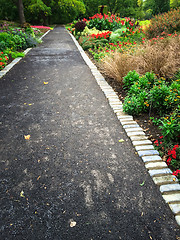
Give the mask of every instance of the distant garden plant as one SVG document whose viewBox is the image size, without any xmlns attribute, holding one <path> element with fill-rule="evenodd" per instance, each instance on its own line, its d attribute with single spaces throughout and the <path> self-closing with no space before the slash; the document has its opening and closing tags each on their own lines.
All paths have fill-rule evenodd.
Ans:
<svg viewBox="0 0 180 240">
<path fill-rule="evenodd" d="M 167 34 L 177 32 L 175 31 L 180 31 L 180 8 L 179 8 L 169 11 L 169 12 L 158 15 L 151 19 L 149 27 L 148 26 L 146 34 L 148 38 L 152 38 L 158 36 Z"/>
</svg>

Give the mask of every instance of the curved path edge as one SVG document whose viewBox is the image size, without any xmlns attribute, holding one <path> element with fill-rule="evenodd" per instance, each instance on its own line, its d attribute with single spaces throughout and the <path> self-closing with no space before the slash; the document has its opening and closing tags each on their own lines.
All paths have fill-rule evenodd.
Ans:
<svg viewBox="0 0 180 240">
<path fill-rule="evenodd" d="M 92 73 L 101 89 L 104 93 L 110 105 L 127 134 L 136 150 L 139 156 L 143 161 L 147 170 L 152 178 L 154 182 L 158 187 L 165 201 L 169 206 L 174 215 L 178 225 L 180 226 L 180 185 L 177 178 L 172 175 L 172 171 L 168 168 L 167 164 L 161 158 L 158 151 L 154 149 L 154 147 L 152 143 L 145 134 L 142 128 L 138 125 L 136 121 L 134 121 L 132 116 L 127 114 L 123 112 L 123 107 L 122 103 L 119 99 L 118 95 L 114 92 L 113 88 L 107 83 L 103 76 L 89 58 L 84 51 L 75 38 L 72 34 L 68 32 L 72 38 L 75 44 L 80 52 L 82 57 L 86 63 L 89 67 Z"/>
<path fill-rule="evenodd" d="M 0 78 L 2 78 L 9 70 L 13 68 L 13 66 L 17 64 L 23 57 L 19 57 L 15 59 L 2 70 L 0 72 Z M 23 53 L 26 55 L 32 48 L 27 48 Z M 41 39 L 47 35 L 50 31 L 49 29 L 45 34 L 44 34 L 39 38 Z"/>
</svg>

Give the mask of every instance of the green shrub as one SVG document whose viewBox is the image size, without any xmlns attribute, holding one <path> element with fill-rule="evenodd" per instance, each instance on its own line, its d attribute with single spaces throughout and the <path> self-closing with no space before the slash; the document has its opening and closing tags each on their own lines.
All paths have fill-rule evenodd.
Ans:
<svg viewBox="0 0 180 240">
<path fill-rule="evenodd" d="M 162 83 L 158 85 L 154 85 L 154 86 L 150 91 L 150 101 L 152 105 L 152 108 L 157 111 L 161 113 L 165 113 L 172 109 L 174 104 L 174 99 L 176 99 L 176 94 L 172 91 L 170 87 L 168 87 L 163 81 Z"/>
<path fill-rule="evenodd" d="M 16 50 L 25 49 L 29 47 L 33 47 L 37 45 L 37 44 L 41 42 L 41 40 L 39 40 L 31 35 L 21 31 L 22 30 L 16 29 L 15 30 L 6 32 L 1 32 L 0 35 L 0 50 L 3 51 L 7 49 Z"/>
<path fill-rule="evenodd" d="M 164 137 L 164 141 L 169 145 L 178 140 L 178 136 L 180 135 L 180 107 L 178 107 L 172 114 L 164 118 L 160 121 L 161 123 L 161 125 L 159 127 L 161 130 Z"/>
<path fill-rule="evenodd" d="M 174 9 L 166 13 L 159 15 L 158 15 L 151 19 L 151 23 L 148 28 L 146 34 L 148 38 L 152 38 L 162 34 L 163 33 L 173 33 L 180 30 L 180 8 L 176 9 Z"/>
<path fill-rule="evenodd" d="M 132 85 L 131 86 L 128 92 L 129 95 L 138 95 L 141 90 L 142 92 L 142 90 L 139 84 L 137 83 L 139 82 L 136 82 Z"/>
<path fill-rule="evenodd" d="M 142 107 L 140 102 L 137 98 L 136 96 L 132 96 L 132 97 L 127 96 L 124 100 L 123 109 L 123 111 L 131 115 L 138 115 L 141 111 L 142 113 Z"/>
<path fill-rule="evenodd" d="M 133 71 L 129 71 L 127 75 L 123 78 L 123 85 L 125 89 L 129 89 L 134 83 L 139 81 L 139 75 L 135 70 Z"/>
</svg>

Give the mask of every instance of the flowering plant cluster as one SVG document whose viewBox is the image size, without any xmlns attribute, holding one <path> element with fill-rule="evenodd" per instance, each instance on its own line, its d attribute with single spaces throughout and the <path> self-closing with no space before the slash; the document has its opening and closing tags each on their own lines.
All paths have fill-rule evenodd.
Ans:
<svg viewBox="0 0 180 240">
<path fill-rule="evenodd" d="M 174 145 L 174 147 L 173 147 L 167 151 L 168 147 L 167 143 L 163 140 L 165 140 L 165 136 L 163 136 L 159 137 L 159 139 L 154 141 L 155 148 L 159 151 L 160 155 L 166 157 L 164 158 L 167 164 L 171 169 L 173 171 L 173 175 L 177 177 L 179 180 L 180 182 L 180 148 L 178 144 Z"/>
<path fill-rule="evenodd" d="M 159 15 L 158 15 L 151 19 L 151 24 L 150 24 L 148 29 L 147 30 L 147 37 L 150 38 L 155 37 L 163 32 L 167 34 L 169 33 L 173 33 L 180 30 L 180 8 L 176 9 L 174 9 L 166 13 Z"/>
<path fill-rule="evenodd" d="M 18 57 L 22 57 L 25 55 L 21 52 L 22 48 L 23 50 L 29 47 L 31 47 L 35 46 L 42 41 L 37 38 L 42 35 L 39 29 L 43 29 L 43 31 L 44 31 L 51 28 L 43 26 L 30 26 L 30 24 L 26 24 L 23 28 L 19 28 L 13 25 L 13 23 L 7 24 L 9 23 L 4 22 L 0 27 L 0 70 L 1 70 L 6 66 L 7 62 L 9 59 L 9 57 L 14 58 Z"/>
<path fill-rule="evenodd" d="M 95 14 L 94 16 L 90 17 L 89 16 L 89 21 L 87 21 L 87 24 L 89 28 L 93 28 L 94 27 L 99 30 L 106 30 L 115 31 L 117 29 L 122 27 L 123 26 L 128 27 L 134 29 L 135 29 L 135 23 L 129 18 L 124 18 L 122 19 L 113 14 L 111 16 L 104 14 L 103 16 L 100 12 L 100 14 Z"/>
<path fill-rule="evenodd" d="M 8 59 L 7 55 L 2 52 L 0 52 L 0 70 L 1 70 L 6 66 Z"/>
<path fill-rule="evenodd" d="M 104 32 L 96 34 L 93 34 L 89 37 L 93 38 L 100 39 L 102 38 L 107 39 L 110 37 L 111 32 L 109 31 L 105 32 Z"/>
</svg>

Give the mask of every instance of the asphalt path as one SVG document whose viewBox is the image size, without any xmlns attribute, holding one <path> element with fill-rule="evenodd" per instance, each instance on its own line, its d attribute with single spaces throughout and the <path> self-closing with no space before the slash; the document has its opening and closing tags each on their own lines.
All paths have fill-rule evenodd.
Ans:
<svg viewBox="0 0 180 240">
<path fill-rule="evenodd" d="M 164 201 L 158 188 L 153 182 L 146 170 L 142 161 L 137 155 L 132 145 L 88 67 L 82 58 L 70 35 L 63 27 L 57 27 L 46 36 L 42 44 L 32 50 L 0 80 L 0 152 L 0 240 L 20 239 L 37 240 L 41 239 L 64 240 L 120 240 L 172 240 L 179 239 L 180 232 L 173 215 L 168 206 Z M 124 142 L 119 142 L 119 139 L 124 139 Z"/>
</svg>

